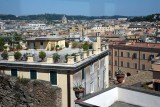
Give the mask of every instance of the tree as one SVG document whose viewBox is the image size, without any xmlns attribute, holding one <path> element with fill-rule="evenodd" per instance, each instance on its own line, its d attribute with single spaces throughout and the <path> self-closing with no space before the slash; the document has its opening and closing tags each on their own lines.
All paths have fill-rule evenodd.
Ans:
<svg viewBox="0 0 160 107">
<path fill-rule="evenodd" d="M 82 47 L 83 47 L 83 50 L 86 51 L 89 49 L 90 45 L 86 42 L 85 42 Z"/>
<path fill-rule="evenodd" d="M 60 55 L 58 53 L 54 53 L 53 56 L 53 58 L 54 62 L 58 62 L 59 58 L 60 60 Z"/>
<path fill-rule="evenodd" d="M 45 56 L 46 58 L 46 53 L 44 51 L 40 51 L 39 54 L 39 58 L 41 58 L 41 61 L 44 61 Z"/>
<path fill-rule="evenodd" d="M 22 54 L 18 51 L 14 53 L 14 56 L 16 60 L 19 60 L 21 58 Z"/>
<path fill-rule="evenodd" d="M 8 58 L 8 52 L 4 51 L 1 55 L 1 57 L 4 59 L 2 60 L 7 60 Z"/>
</svg>

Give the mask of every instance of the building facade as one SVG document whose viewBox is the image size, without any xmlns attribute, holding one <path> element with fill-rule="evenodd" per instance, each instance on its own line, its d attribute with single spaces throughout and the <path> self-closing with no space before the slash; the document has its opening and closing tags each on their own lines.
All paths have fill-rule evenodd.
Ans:
<svg viewBox="0 0 160 107">
<path fill-rule="evenodd" d="M 0 63 L 0 72 L 5 74 L 22 78 L 37 79 L 41 80 L 50 81 L 52 85 L 59 87 L 62 89 L 62 107 L 74 107 L 75 94 L 74 94 L 73 90 L 74 84 L 78 83 L 84 85 L 82 86 L 86 89 L 85 94 L 96 92 L 100 90 L 109 86 L 108 79 L 108 54 L 109 52 L 106 46 L 101 47 L 100 42 L 100 37 L 97 37 L 97 42 L 93 43 L 93 47 L 94 51 L 89 49 L 89 53 L 85 52 L 75 54 L 77 55 L 75 56 L 68 56 L 67 58 L 67 62 L 65 63 L 54 63 L 52 56 L 51 57 L 47 57 L 47 60 L 43 62 L 35 61 L 33 55 L 29 55 L 27 59 L 27 61 L 16 61 L 13 54 L 10 54 L 8 60 L 1 60 Z"/>
<path fill-rule="evenodd" d="M 160 52 L 159 47 L 160 49 L 160 44 L 148 43 L 134 43 L 136 42 L 130 43 L 124 43 L 117 42 L 113 43 L 110 43 L 109 47 L 110 51 L 109 60 L 109 67 L 110 77 L 113 78 L 115 77 L 115 71 L 119 68 L 123 71 L 124 71 L 127 76 L 133 75 L 138 73 L 140 71 L 146 71 L 151 69 L 151 60 L 157 56 Z"/>
</svg>

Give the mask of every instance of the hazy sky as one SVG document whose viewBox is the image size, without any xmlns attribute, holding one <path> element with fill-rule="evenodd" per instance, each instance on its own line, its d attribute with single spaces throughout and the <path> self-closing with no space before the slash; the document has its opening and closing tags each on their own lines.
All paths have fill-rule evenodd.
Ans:
<svg viewBox="0 0 160 107">
<path fill-rule="evenodd" d="M 160 0 L 0 0 L 0 14 L 5 14 L 24 15 L 34 14 L 53 13 L 61 14 L 74 15 L 79 15 L 96 16 L 109 15 L 107 16 L 114 15 L 118 15 L 137 16 L 146 15 L 156 13 L 160 13 Z"/>
</svg>

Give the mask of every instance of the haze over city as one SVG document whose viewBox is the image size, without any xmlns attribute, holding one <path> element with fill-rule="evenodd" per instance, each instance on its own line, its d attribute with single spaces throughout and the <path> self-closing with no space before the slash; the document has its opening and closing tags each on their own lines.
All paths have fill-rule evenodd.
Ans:
<svg viewBox="0 0 160 107">
<path fill-rule="evenodd" d="M 95 16 L 109 16 L 116 15 L 135 16 L 142 16 L 151 14 L 158 13 L 160 12 L 159 5 L 160 7 L 160 1 L 158 0 L 113 0 L 1 0 L 0 3 L 0 14 L 5 14 L 24 15 L 39 14 L 50 13 L 63 14 L 72 15 L 76 15 Z"/>
</svg>

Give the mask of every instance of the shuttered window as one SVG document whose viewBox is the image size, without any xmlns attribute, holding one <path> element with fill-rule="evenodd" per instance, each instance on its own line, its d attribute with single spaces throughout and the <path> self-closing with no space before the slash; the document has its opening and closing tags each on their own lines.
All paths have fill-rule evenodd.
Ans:
<svg viewBox="0 0 160 107">
<path fill-rule="evenodd" d="M 30 70 L 30 79 L 37 79 L 37 71 L 35 70 Z"/>
<path fill-rule="evenodd" d="M 17 77 L 17 69 L 11 69 L 11 76 L 13 76 Z"/>
<path fill-rule="evenodd" d="M 52 85 L 57 85 L 57 72 L 53 71 L 50 71 L 50 81 Z"/>
<path fill-rule="evenodd" d="M 85 78 L 84 67 L 82 70 L 82 80 Z"/>
</svg>

